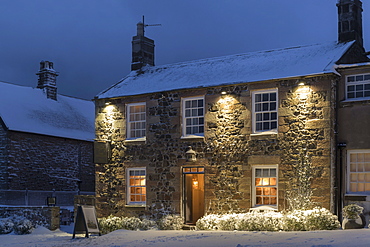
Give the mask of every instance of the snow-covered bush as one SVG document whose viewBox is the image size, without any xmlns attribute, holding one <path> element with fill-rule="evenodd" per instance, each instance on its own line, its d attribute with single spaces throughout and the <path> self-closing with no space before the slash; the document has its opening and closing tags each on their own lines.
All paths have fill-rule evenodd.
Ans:
<svg viewBox="0 0 370 247">
<path fill-rule="evenodd" d="M 31 221 L 27 219 L 22 219 L 20 220 L 15 222 L 13 227 L 14 233 L 18 235 L 29 234 L 33 231 L 34 227 Z"/>
<path fill-rule="evenodd" d="M 317 207 L 313 209 L 305 211 L 306 219 L 305 223 L 306 229 L 304 230 L 334 230 L 339 228 L 340 227 L 340 223 L 338 220 L 337 216 L 332 214 L 330 211 L 324 208 L 319 208 Z"/>
<path fill-rule="evenodd" d="M 142 220 L 138 218 L 134 217 L 120 217 L 112 216 L 112 215 L 106 218 L 102 218 L 98 220 L 99 224 L 99 228 L 102 234 L 106 234 L 113 231 L 120 229 L 133 230 L 146 230 L 158 228 L 156 222 L 151 220 L 145 219 Z"/>
<path fill-rule="evenodd" d="M 349 204 L 343 208 L 343 217 L 347 218 L 348 219 L 357 219 L 361 213 L 362 213 L 364 208 L 356 204 Z"/>
<path fill-rule="evenodd" d="M 209 214 L 207 215 L 206 215 L 197 220 L 196 224 L 196 228 L 199 230 L 218 230 L 218 222 L 220 219 L 221 215 L 215 214 Z"/>
<path fill-rule="evenodd" d="M 184 220 L 183 216 L 170 214 L 171 215 L 166 215 L 161 218 L 158 222 L 158 228 L 161 230 L 178 230 L 182 229 Z"/>
<path fill-rule="evenodd" d="M 13 228 L 14 224 L 11 219 L 7 218 L 3 219 L 0 219 L 0 234 L 7 234 L 13 231 Z"/>
<path fill-rule="evenodd" d="M 196 225 L 198 230 L 228 230 L 251 231 L 277 231 L 281 230 L 290 231 L 319 230 L 331 230 L 340 228 L 340 224 L 336 216 L 330 213 L 327 209 L 321 208 L 315 208 L 312 210 L 296 210 L 282 214 L 278 212 L 255 212 L 239 214 L 228 214 L 220 215 L 212 214 L 204 216 L 197 221 Z"/>
<path fill-rule="evenodd" d="M 122 228 L 128 230 L 137 230 L 141 229 L 141 225 L 142 221 L 138 218 L 134 217 L 123 217 L 122 220 Z"/>
<path fill-rule="evenodd" d="M 152 220 L 146 219 L 144 218 L 143 220 L 142 218 L 141 225 L 140 229 L 143 230 L 157 229 L 158 227 L 156 222 Z"/>
<path fill-rule="evenodd" d="M 106 234 L 113 231 L 120 229 L 122 229 L 122 219 L 121 217 L 117 217 L 110 215 L 110 216 L 106 218 L 102 218 L 98 220 L 99 226 L 99 228 L 102 234 Z"/>
</svg>

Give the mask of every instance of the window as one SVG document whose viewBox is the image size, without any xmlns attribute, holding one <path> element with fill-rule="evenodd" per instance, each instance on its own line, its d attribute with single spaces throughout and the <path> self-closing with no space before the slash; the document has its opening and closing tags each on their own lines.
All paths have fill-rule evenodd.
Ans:
<svg viewBox="0 0 370 247">
<path fill-rule="evenodd" d="M 348 187 L 347 192 L 350 193 L 366 194 L 370 194 L 370 150 L 349 150 L 347 155 L 348 169 L 348 176 L 347 180 Z"/>
<path fill-rule="evenodd" d="M 145 205 L 146 203 L 146 172 L 145 168 L 131 168 L 127 169 L 127 192 L 128 190 L 127 197 L 127 204 L 132 205 L 132 204 Z"/>
<path fill-rule="evenodd" d="M 195 97 L 193 98 L 186 98 L 182 100 L 183 114 L 183 136 L 189 137 L 196 136 L 204 136 L 204 97 Z"/>
<path fill-rule="evenodd" d="M 277 207 L 277 166 L 259 166 L 253 168 L 253 206 L 261 206 L 263 205 L 268 206 L 272 206 Z"/>
<path fill-rule="evenodd" d="M 277 91 L 275 88 L 274 90 L 258 91 L 252 93 L 253 109 L 253 133 L 270 132 L 277 132 L 277 95 Z"/>
<path fill-rule="evenodd" d="M 133 104 L 128 104 L 127 107 L 127 139 L 144 139 L 146 135 L 146 104 L 144 103 L 137 103 Z"/>
<path fill-rule="evenodd" d="M 349 99 L 361 98 L 370 97 L 370 74 L 363 74 L 361 75 L 355 75 L 347 76 L 346 79 L 346 98 Z"/>
</svg>

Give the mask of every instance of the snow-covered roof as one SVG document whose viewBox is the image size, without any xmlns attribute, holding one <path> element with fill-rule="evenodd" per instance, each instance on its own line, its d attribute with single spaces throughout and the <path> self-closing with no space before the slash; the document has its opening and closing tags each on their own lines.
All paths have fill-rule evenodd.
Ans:
<svg viewBox="0 0 370 247">
<path fill-rule="evenodd" d="M 9 130 L 33 133 L 73 139 L 92 141 L 94 138 L 94 102 L 75 98 L 61 95 L 57 95 L 57 101 L 47 98 L 45 93 L 40 89 L 0 82 L 0 117 L 3 121 Z"/>
<path fill-rule="evenodd" d="M 334 65 L 341 58 L 354 42 L 342 43 L 332 42 L 332 43 L 312 45 L 256 52 L 226 56 L 160 66 L 145 66 L 139 74 L 138 71 L 133 71 L 126 77 L 111 87 L 97 95 L 97 98 L 111 98 L 123 96 L 137 95 L 172 90 L 226 85 L 240 83 L 245 83 L 301 76 L 331 73 L 335 73 Z"/>
</svg>

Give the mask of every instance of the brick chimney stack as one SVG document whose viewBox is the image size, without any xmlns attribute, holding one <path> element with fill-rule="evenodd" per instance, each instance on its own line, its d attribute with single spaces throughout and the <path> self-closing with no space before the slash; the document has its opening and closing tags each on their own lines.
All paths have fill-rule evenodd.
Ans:
<svg viewBox="0 0 370 247">
<path fill-rule="evenodd" d="M 144 22 L 139 22 L 137 25 L 137 35 L 133 36 L 132 43 L 132 58 L 131 69 L 132 71 L 137 70 L 139 70 L 146 65 L 149 65 L 154 66 L 154 40 L 148 38 L 144 36 L 144 28 L 149 25 L 144 25 Z"/>
<path fill-rule="evenodd" d="M 363 11 L 362 6 L 362 2 L 359 0 L 338 0 L 337 6 L 338 8 L 338 42 L 346 42 L 356 40 L 359 45 L 363 46 L 363 40 L 362 17 L 362 13 Z"/>
<path fill-rule="evenodd" d="M 47 98 L 54 99 L 52 100 L 57 100 L 57 94 L 56 77 L 58 76 L 58 72 L 55 71 L 53 67 L 53 62 L 45 61 L 41 61 L 40 64 L 40 69 L 38 73 L 35 74 L 39 76 L 37 88 L 43 89 L 47 96 Z"/>
</svg>

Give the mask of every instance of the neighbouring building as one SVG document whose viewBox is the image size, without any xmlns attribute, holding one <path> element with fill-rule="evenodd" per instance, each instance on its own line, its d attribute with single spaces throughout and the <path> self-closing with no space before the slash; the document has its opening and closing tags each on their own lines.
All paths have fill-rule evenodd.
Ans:
<svg viewBox="0 0 370 247">
<path fill-rule="evenodd" d="M 151 215 L 169 213 L 177 213 L 184 216 L 186 224 L 194 224 L 198 218 L 207 213 L 244 212 L 251 210 L 282 210 L 313 205 L 322 206 L 339 215 L 343 204 L 355 200 L 369 201 L 365 213 L 370 211 L 370 171 L 370 133 L 367 129 L 370 94 L 370 63 L 363 47 L 362 34 L 362 3 L 358 0 L 341 0 L 337 3 L 339 22 L 338 42 L 264 51 L 158 66 L 154 66 L 154 61 L 146 59 L 154 56 L 154 41 L 144 37 L 143 23 L 139 23 L 137 35 L 133 39 L 133 57 L 132 72 L 116 84 L 97 95 L 95 99 L 96 113 L 96 194 L 98 215 Z"/>
<path fill-rule="evenodd" d="M 93 102 L 57 94 L 56 79 L 58 73 L 54 70 L 52 62 L 42 61 L 40 65 L 39 76 L 37 88 L 33 88 L 0 82 L 0 205 L 25 205 L 34 206 L 47 205 L 47 198 L 56 198 L 56 206 L 73 206 L 75 194 L 94 194 L 95 188 L 95 169 L 93 161 L 94 121 L 94 106 Z M 53 204 L 53 200 L 48 202 Z"/>
</svg>

